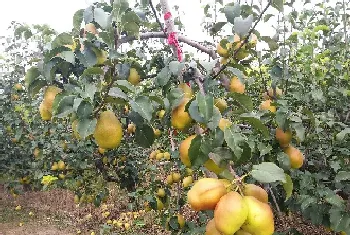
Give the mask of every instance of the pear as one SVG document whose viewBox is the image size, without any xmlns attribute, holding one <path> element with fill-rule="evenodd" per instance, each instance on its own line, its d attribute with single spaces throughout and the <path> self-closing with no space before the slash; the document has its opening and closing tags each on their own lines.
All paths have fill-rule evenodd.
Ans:
<svg viewBox="0 0 350 235">
<path fill-rule="evenodd" d="M 302 152 L 298 149 L 292 146 L 290 146 L 286 148 L 284 152 L 287 154 L 290 160 L 291 168 L 296 169 L 298 169 L 302 167 L 304 160 L 304 156 Z"/>
<path fill-rule="evenodd" d="M 189 157 L 189 150 L 191 143 L 191 142 L 196 136 L 197 135 L 193 135 L 186 138 L 186 139 L 181 142 L 179 149 L 181 162 L 186 166 L 189 167 L 191 166 L 191 163 Z"/>
<path fill-rule="evenodd" d="M 276 131 L 275 135 L 276 139 L 279 143 L 281 147 L 287 147 L 291 141 L 292 139 L 292 134 L 290 130 L 283 131 L 283 129 L 279 128 L 277 128 Z"/>
<path fill-rule="evenodd" d="M 245 91 L 245 85 L 236 77 L 232 77 L 230 84 L 230 91 L 233 92 L 243 94 Z"/>
<path fill-rule="evenodd" d="M 244 196 L 243 199 L 248 208 L 248 215 L 246 220 L 242 226 L 242 229 L 247 232 L 251 233 L 253 235 L 272 235 L 274 232 L 274 218 L 273 213 L 269 205 L 260 201 L 254 197 L 252 196 Z"/>
<path fill-rule="evenodd" d="M 52 115 L 51 112 L 49 112 L 44 102 L 42 102 L 39 107 L 39 110 L 42 120 L 47 121 L 51 120 Z"/>
<path fill-rule="evenodd" d="M 121 124 L 118 119 L 112 111 L 104 111 L 106 112 L 102 112 L 97 122 L 94 133 L 94 137 L 96 141 L 99 146 L 100 147 L 104 149 L 113 149 L 119 146 L 121 141 L 122 135 L 122 129 Z"/>
<path fill-rule="evenodd" d="M 244 186 L 243 193 L 246 196 L 253 196 L 260 201 L 264 203 L 267 203 L 268 201 L 268 195 L 266 191 L 262 188 L 256 185 L 252 184 L 247 184 Z"/>
<path fill-rule="evenodd" d="M 140 75 L 139 75 L 137 70 L 135 68 L 131 68 L 129 74 L 128 80 L 131 84 L 136 85 L 138 85 L 140 81 Z"/>
<path fill-rule="evenodd" d="M 215 224 L 215 223 L 214 219 L 213 219 L 209 221 L 206 226 L 206 230 L 205 235 L 223 235 L 216 229 Z"/>
<path fill-rule="evenodd" d="M 181 101 L 180 105 L 173 109 L 171 117 L 171 123 L 174 128 L 178 130 L 184 130 L 189 126 L 192 121 L 192 119 L 189 114 L 189 113 L 185 111 L 186 104 L 191 100 L 189 98 L 185 98 Z"/>
<path fill-rule="evenodd" d="M 227 193 L 226 189 L 224 185 L 220 180 L 212 178 L 203 178 L 198 180 L 190 190 L 189 190 L 187 195 L 188 199 L 188 203 L 190 204 L 191 208 L 197 211 L 204 210 L 213 210 L 220 199 L 223 196 Z"/>
<path fill-rule="evenodd" d="M 217 230 L 221 232 L 222 234 L 229 235 L 233 234 L 239 230 L 244 223 L 247 218 L 248 214 L 248 208 L 242 197 L 238 192 L 232 191 L 223 196 L 220 200 L 216 206 L 214 213 L 214 217 L 215 223 Z M 225 190 L 226 192 L 226 187 Z"/>
</svg>

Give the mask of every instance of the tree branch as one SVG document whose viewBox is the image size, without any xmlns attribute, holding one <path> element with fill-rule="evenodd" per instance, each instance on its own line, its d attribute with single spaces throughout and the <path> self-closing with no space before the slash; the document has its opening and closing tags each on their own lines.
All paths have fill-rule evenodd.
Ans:
<svg viewBox="0 0 350 235">
<path fill-rule="evenodd" d="M 137 40 L 145 40 L 157 38 L 165 39 L 168 37 L 162 32 L 149 32 L 145 33 L 141 33 L 138 38 L 135 36 L 126 36 L 117 41 L 119 45 L 125 43 L 126 43 Z M 185 43 L 199 50 L 204 53 L 208 54 L 212 59 L 217 59 L 217 56 L 215 50 L 206 47 L 202 45 L 198 42 L 192 40 L 182 35 L 178 35 L 178 38 L 179 42 Z"/>
<path fill-rule="evenodd" d="M 160 26 L 161 29 L 165 36 L 166 39 L 167 36 L 166 32 L 165 30 L 157 15 L 157 13 L 154 6 L 153 5 L 152 0 L 149 0 L 149 3 L 153 13 L 157 22 Z"/>
<path fill-rule="evenodd" d="M 235 57 L 243 46 L 248 43 L 250 37 L 252 33 L 256 27 L 257 25 L 260 21 L 263 15 L 267 10 L 271 4 L 272 2 L 272 0 L 269 0 L 268 4 L 267 5 L 264 9 L 260 14 L 257 20 L 254 25 L 250 30 L 247 35 L 245 39 L 240 45 L 234 52 L 233 57 Z M 227 64 L 224 64 L 220 69 L 217 74 L 214 75 L 213 79 L 215 79 L 219 76 L 221 72 L 227 68 Z"/>
</svg>

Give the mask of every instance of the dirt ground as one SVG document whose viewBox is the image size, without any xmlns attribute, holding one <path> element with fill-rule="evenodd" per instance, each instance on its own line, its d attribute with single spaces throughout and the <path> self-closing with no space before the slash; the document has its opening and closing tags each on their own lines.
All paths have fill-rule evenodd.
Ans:
<svg viewBox="0 0 350 235">
<path fill-rule="evenodd" d="M 74 234 L 56 227 L 53 225 L 46 224 L 44 225 L 33 222 L 32 223 L 26 224 L 25 224 L 21 227 L 17 224 L 12 223 L 8 223 L 0 224 L 0 235 L 24 235 L 28 234 L 33 235 L 69 235 Z"/>
</svg>

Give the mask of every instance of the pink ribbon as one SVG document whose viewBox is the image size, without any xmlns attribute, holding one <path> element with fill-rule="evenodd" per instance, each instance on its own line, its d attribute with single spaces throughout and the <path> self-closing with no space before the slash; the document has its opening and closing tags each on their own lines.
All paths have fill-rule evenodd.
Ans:
<svg viewBox="0 0 350 235">
<path fill-rule="evenodd" d="M 164 19 L 167 20 L 172 16 L 171 13 L 172 12 L 167 12 L 166 14 L 165 12 Z"/>
<path fill-rule="evenodd" d="M 182 53 L 183 53 L 178 40 L 175 32 L 171 32 L 168 36 L 168 43 L 169 45 L 173 45 L 176 49 L 177 51 L 177 55 L 178 61 L 182 62 Z M 168 13 L 165 13 L 164 18 L 165 20 L 169 20 L 172 16 L 170 12 L 166 12 Z"/>
</svg>

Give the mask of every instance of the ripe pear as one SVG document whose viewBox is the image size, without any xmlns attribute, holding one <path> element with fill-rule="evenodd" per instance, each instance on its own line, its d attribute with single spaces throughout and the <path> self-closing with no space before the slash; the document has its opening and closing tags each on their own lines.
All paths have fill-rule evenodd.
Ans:
<svg viewBox="0 0 350 235">
<path fill-rule="evenodd" d="M 158 114 L 158 116 L 161 120 L 163 118 L 165 114 L 165 110 L 160 110 Z"/>
<path fill-rule="evenodd" d="M 97 122 L 96 127 L 94 132 L 94 136 L 96 141 L 99 146 L 100 147 L 104 149 L 113 149 L 119 146 L 121 141 L 122 135 L 122 129 L 121 124 L 118 119 L 112 111 L 104 111 L 106 112 L 102 112 Z"/>
<path fill-rule="evenodd" d="M 302 167 L 304 160 L 304 156 L 302 152 L 298 149 L 292 146 L 288 146 L 284 151 L 288 156 L 290 160 L 291 168 L 296 169 L 298 169 Z"/>
<path fill-rule="evenodd" d="M 127 131 L 129 134 L 134 133 L 135 133 L 136 129 L 136 128 L 135 124 L 131 123 L 129 125 L 128 123 Z"/>
<path fill-rule="evenodd" d="M 160 160 L 164 157 L 164 153 L 157 153 L 155 158 L 156 160 Z"/>
<path fill-rule="evenodd" d="M 105 149 L 104 149 L 100 147 L 98 147 L 98 151 L 100 154 L 104 154 L 105 153 Z"/>
<path fill-rule="evenodd" d="M 188 203 L 190 204 L 191 208 L 197 211 L 204 210 L 213 210 L 218 202 L 219 202 L 220 198 L 227 193 L 225 187 L 223 183 L 217 179 L 211 178 L 203 178 L 198 180 L 190 190 L 189 190 L 187 195 L 188 199 Z"/>
<path fill-rule="evenodd" d="M 221 235 L 223 234 L 219 232 L 216 228 L 214 219 L 213 219 L 209 221 L 206 226 L 206 230 L 205 235 Z"/>
<path fill-rule="evenodd" d="M 241 81 L 241 80 L 236 77 L 232 77 L 230 84 L 230 92 L 233 92 L 243 94 L 245 91 L 245 86 Z"/>
<path fill-rule="evenodd" d="M 170 175 L 168 175 L 166 179 L 166 183 L 169 185 L 172 185 L 173 183 L 173 178 L 171 173 Z"/>
<path fill-rule="evenodd" d="M 276 106 L 275 106 L 271 104 L 272 102 L 272 100 L 264 100 L 266 101 L 262 101 L 262 103 L 261 103 L 259 108 L 261 109 L 259 110 L 264 110 L 268 111 L 267 110 L 273 113 L 277 112 L 276 111 Z"/>
<path fill-rule="evenodd" d="M 219 109 L 220 113 L 221 113 L 225 111 L 227 107 L 227 103 L 224 99 L 220 98 L 217 98 L 216 100 L 215 98 L 214 105 Z"/>
<path fill-rule="evenodd" d="M 163 157 L 165 158 L 163 159 L 170 160 L 171 156 L 169 152 L 164 152 L 163 156 L 164 155 Z"/>
<path fill-rule="evenodd" d="M 137 85 L 140 83 L 140 74 L 139 76 L 138 72 L 135 68 L 131 68 L 129 74 L 128 80 L 131 84 L 136 86 Z"/>
<path fill-rule="evenodd" d="M 246 220 L 242 226 L 243 230 L 250 233 L 254 235 L 272 235 L 274 232 L 274 218 L 273 213 L 269 205 L 260 201 L 254 197 L 252 196 L 244 196 L 243 199 L 248 209 L 248 215 Z"/>
<path fill-rule="evenodd" d="M 171 117 L 171 123 L 174 128 L 178 130 L 183 130 L 187 128 L 190 124 L 192 122 L 192 118 L 190 117 L 189 113 L 185 111 L 186 104 L 191 100 L 189 98 L 185 98 L 181 101 L 180 105 L 173 109 Z"/>
<path fill-rule="evenodd" d="M 51 120 L 52 114 L 53 113 L 49 112 L 44 102 L 42 102 L 39 107 L 39 110 L 42 120 L 47 121 Z"/>
<path fill-rule="evenodd" d="M 179 173 L 172 173 L 172 178 L 174 183 L 176 183 L 180 182 L 181 176 Z"/>
<path fill-rule="evenodd" d="M 99 65 L 105 64 L 104 63 L 108 58 L 108 52 L 104 50 L 102 50 L 98 48 L 92 47 L 92 51 L 94 52 L 97 59 L 97 60 L 96 64 Z"/>
<path fill-rule="evenodd" d="M 244 223 L 247 218 L 248 214 L 248 208 L 242 197 L 239 193 L 233 191 L 228 193 L 221 198 L 217 204 L 215 209 L 214 214 L 215 225 L 218 231 L 226 235 L 233 234 L 240 229 L 240 228 Z M 225 191 L 226 193 L 226 188 Z"/>
<path fill-rule="evenodd" d="M 283 93 L 282 89 L 281 89 L 277 87 L 276 88 L 276 94 L 275 96 L 273 88 L 269 88 L 267 93 L 264 94 L 264 98 L 266 99 L 270 99 L 272 97 L 276 97 L 276 98 L 280 97 Z"/>
<path fill-rule="evenodd" d="M 161 130 L 157 129 L 154 129 L 154 135 L 156 138 L 160 137 L 162 133 Z"/>
<path fill-rule="evenodd" d="M 224 171 L 226 169 L 224 168 L 220 168 L 212 159 L 208 159 L 204 164 L 204 167 L 210 171 L 211 171 L 218 175 Z"/>
<path fill-rule="evenodd" d="M 14 86 L 15 89 L 18 90 L 23 90 L 23 88 L 22 84 L 18 83 L 17 82 Z"/>
<path fill-rule="evenodd" d="M 281 147 L 287 147 L 291 141 L 292 139 L 292 134 L 290 130 L 286 130 L 284 133 L 283 129 L 279 128 L 277 128 L 276 131 L 275 135 L 276 139 L 279 143 Z"/>
<path fill-rule="evenodd" d="M 163 188 L 159 188 L 157 192 L 156 191 L 156 195 L 160 197 L 164 197 L 166 194 L 165 190 Z"/>
<path fill-rule="evenodd" d="M 226 58 L 228 58 L 230 55 L 229 50 L 231 49 L 232 45 L 231 43 L 227 43 L 226 45 L 226 49 L 222 47 L 220 43 L 218 43 L 217 47 L 217 51 L 220 56 Z"/>
<path fill-rule="evenodd" d="M 191 164 L 189 156 L 189 150 L 191 143 L 191 142 L 196 136 L 197 135 L 193 135 L 186 138 L 186 139 L 182 141 L 179 147 L 180 158 L 182 163 L 186 166 L 189 167 L 191 166 Z"/>
<path fill-rule="evenodd" d="M 58 170 L 62 170 L 61 171 L 65 169 L 65 165 L 64 161 L 60 160 L 59 160 L 57 164 L 58 166 Z"/>
<path fill-rule="evenodd" d="M 218 125 L 221 130 L 224 131 L 224 130 L 232 125 L 232 123 L 229 119 L 221 118 L 219 121 L 219 125 Z"/>
<path fill-rule="evenodd" d="M 252 196 L 259 200 L 260 201 L 264 203 L 268 203 L 268 195 L 266 191 L 262 188 L 256 185 L 252 184 L 246 184 L 245 186 L 244 184 L 243 194 L 246 196 Z"/>
<path fill-rule="evenodd" d="M 95 25 L 93 23 L 89 23 L 85 25 L 85 32 L 89 32 L 93 34 L 97 34 L 97 30 Z"/>
<path fill-rule="evenodd" d="M 164 207 L 164 205 L 162 201 L 157 197 L 156 198 L 156 209 L 158 210 L 162 210 Z"/>
<path fill-rule="evenodd" d="M 53 162 L 55 163 L 51 166 L 51 170 L 54 171 L 58 170 L 58 166 L 57 162 Z"/>
<path fill-rule="evenodd" d="M 192 89 L 185 83 L 180 83 L 178 87 L 182 89 L 184 93 L 184 98 L 186 98 L 191 99 L 193 94 Z"/>
<path fill-rule="evenodd" d="M 193 177 L 192 176 L 188 176 L 184 178 L 182 184 L 183 187 L 185 188 L 189 187 L 192 183 L 193 181 Z"/>
</svg>

